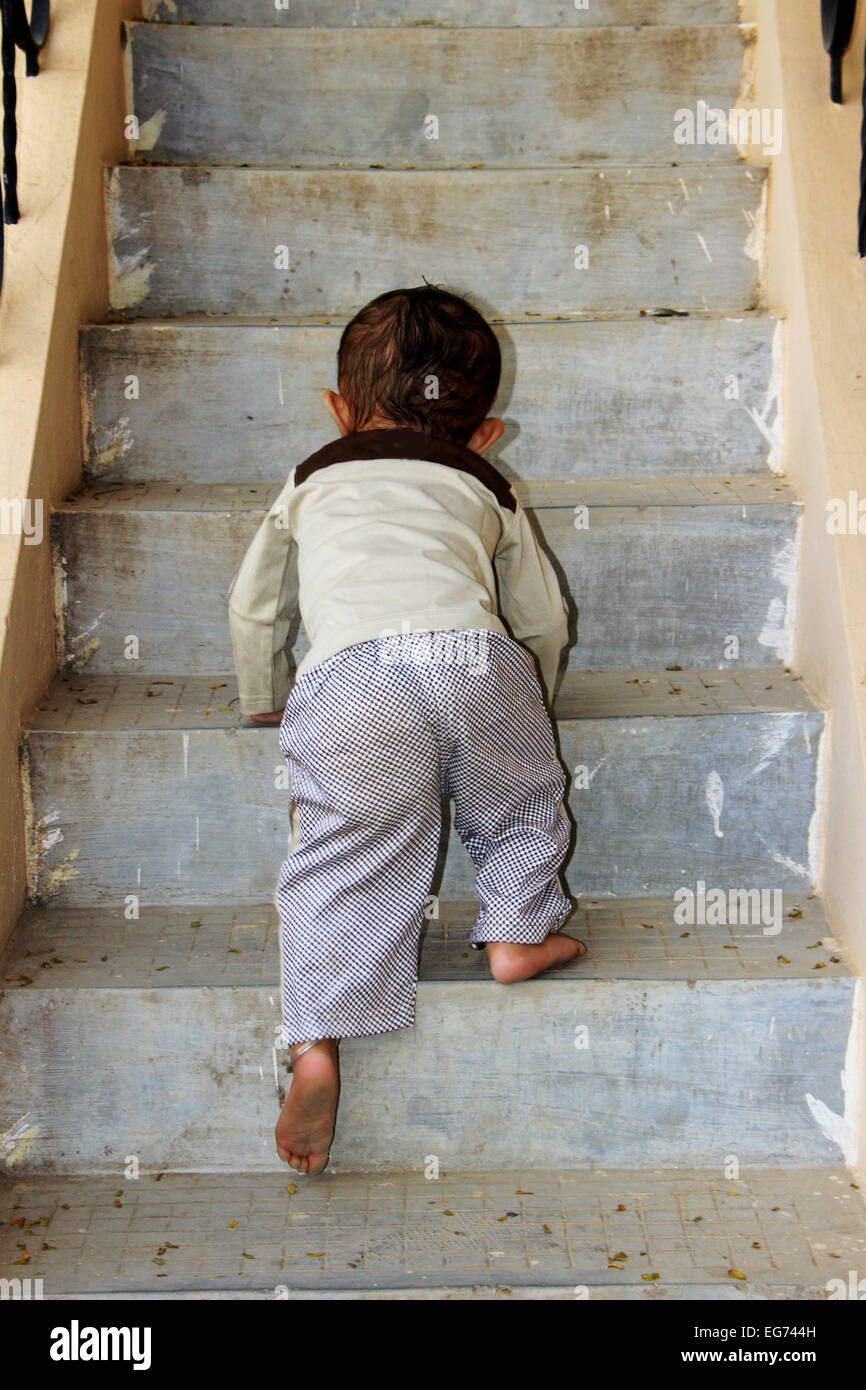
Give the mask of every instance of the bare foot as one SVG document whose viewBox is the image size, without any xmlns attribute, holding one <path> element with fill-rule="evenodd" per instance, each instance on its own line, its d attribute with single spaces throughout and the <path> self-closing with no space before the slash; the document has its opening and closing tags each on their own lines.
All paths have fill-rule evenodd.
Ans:
<svg viewBox="0 0 866 1390">
<path fill-rule="evenodd" d="M 291 1085 L 275 1129 L 278 1156 L 298 1171 L 312 1176 L 321 1173 L 328 1164 L 330 1146 L 333 1138 L 340 1087 L 338 1045 L 336 1040 L 327 1038 L 295 1060 Z"/>
<path fill-rule="evenodd" d="M 524 981 L 553 966 L 561 965 L 586 953 L 586 946 L 580 941 L 558 932 L 550 935 L 541 944 L 522 944 L 507 942 L 486 942 L 490 972 L 498 983 L 508 984 Z"/>
<path fill-rule="evenodd" d="M 272 712 L 261 714 L 254 714 L 250 716 L 254 723 L 265 725 L 279 725 L 282 721 L 284 710 L 278 710 Z"/>
</svg>

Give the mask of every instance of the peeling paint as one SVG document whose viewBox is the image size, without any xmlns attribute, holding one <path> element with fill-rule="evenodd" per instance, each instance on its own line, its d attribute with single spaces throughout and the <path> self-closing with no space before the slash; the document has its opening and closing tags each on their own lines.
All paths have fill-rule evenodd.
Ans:
<svg viewBox="0 0 866 1390">
<path fill-rule="evenodd" d="M 747 780 L 757 776 L 779 755 L 790 740 L 806 722 L 802 714 L 798 712 L 791 712 L 778 714 L 770 726 L 763 730 L 761 736 L 761 750 L 758 762 L 747 775 Z"/>
<path fill-rule="evenodd" d="M 701 233 L 696 232 L 696 237 L 703 251 L 708 262 L 712 265 L 713 259 L 708 247 L 705 239 Z"/>
<path fill-rule="evenodd" d="M 758 267 L 760 292 L 762 296 L 765 290 L 765 260 L 768 196 L 768 185 L 766 179 L 762 185 L 760 199 L 757 210 L 754 214 L 743 208 L 743 212 L 750 229 L 744 248 L 745 256 L 756 262 Z"/>
<path fill-rule="evenodd" d="M 784 370 L 784 326 L 781 320 L 776 325 L 772 341 L 771 372 L 762 408 L 759 412 L 753 407 L 747 407 L 747 414 L 769 445 L 769 450 L 766 460 L 767 467 L 775 474 L 782 474 L 783 419 L 783 399 L 782 390 Z"/>
<path fill-rule="evenodd" d="M 819 736 L 816 758 L 816 770 L 814 802 L 807 833 L 808 856 L 810 875 L 812 883 L 820 882 L 821 828 L 823 823 L 825 786 L 825 750 L 828 746 L 826 722 Z"/>
<path fill-rule="evenodd" d="M 93 442 L 92 455 L 88 468 L 90 474 L 97 475 L 108 470 L 112 464 L 123 458 L 135 446 L 129 416 L 123 415 L 108 425 L 103 426 L 93 432 Z"/>
<path fill-rule="evenodd" d="M 129 142 L 131 151 L 135 153 L 142 151 L 152 151 L 159 140 L 167 115 L 166 110 L 160 109 L 144 122 L 140 123 L 138 139 Z"/>
<path fill-rule="evenodd" d="M 785 868 L 792 874 L 801 878 L 808 883 L 813 882 L 809 868 L 800 864 L 770 847 L 762 836 L 758 835 L 758 839 L 768 850 L 773 861 L 781 867 Z"/>
<path fill-rule="evenodd" d="M 785 661 L 790 646 L 791 638 L 790 632 L 786 625 L 786 605 L 780 597 L 774 597 L 769 604 L 762 628 L 757 638 L 758 643 L 773 650 L 779 660 Z"/>
<path fill-rule="evenodd" d="M 73 639 L 76 645 L 74 650 L 67 655 L 65 665 L 69 671 L 82 671 L 89 663 L 101 645 L 101 640 L 97 635 L 82 634 L 81 636 Z"/>
<path fill-rule="evenodd" d="M 861 1006 L 862 982 L 857 979 L 853 1002 L 851 1027 L 849 1033 L 844 1064 L 840 1079 L 844 1100 L 843 1115 L 838 1115 L 824 1103 L 809 1093 L 805 1093 L 805 1100 L 816 1123 L 827 1139 L 838 1146 L 845 1161 L 849 1166 L 854 1166 L 857 1159 L 857 1147 L 856 1138 L 858 1114 L 857 1055 Z"/>
<path fill-rule="evenodd" d="M 778 659 L 785 665 L 790 665 L 793 658 L 794 636 L 796 616 L 796 579 L 803 520 L 801 513 L 798 518 L 794 537 L 786 541 L 773 558 L 773 577 L 785 590 L 784 602 L 780 597 L 773 598 L 769 605 L 762 629 L 757 639 L 759 644 L 773 649 Z"/>
<path fill-rule="evenodd" d="M 0 1136 L 0 1158 L 8 1169 L 28 1156 L 39 1134 L 39 1126 L 29 1123 L 31 1118 L 28 1112 Z"/>
<path fill-rule="evenodd" d="M 706 800 L 713 822 L 716 838 L 724 838 L 724 834 L 720 827 L 720 819 L 724 801 L 724 786 L 722 778 L 717 771 L 713 769 L 708 776 L 706 784 Z"/>
<path fill-rule="evenodd" d="M 150 282 L 155 266 L 145 259 L 150 249 L 149 245 L 134 256 L 120 262 L 116 256 L 112 255 L 111 298 L 112 309 L 121 310 L 132 308 L 141 303 L 149 293 Z"/>
</svg>

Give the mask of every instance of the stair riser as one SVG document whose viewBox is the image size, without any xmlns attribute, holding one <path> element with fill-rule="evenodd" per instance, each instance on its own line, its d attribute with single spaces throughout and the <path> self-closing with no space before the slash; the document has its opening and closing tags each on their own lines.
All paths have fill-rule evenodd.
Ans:
<svg viewBox="0 0 866 1390">
<path fill-rule="evenodd" d="M 576 670 L 625 669 L 646 666 L 719 667 L 726 664 L 725 638 L 738 637 L 740 665 L 761 666 L 788 658 L 799 508 L 787 505 L 726 506 L 591 508 L 588 528 L 576 530 L 573 508 L 542 508 L 536 513 L 573 608 L 579 606 L 578 639 L 568 659 Z M 66 642 L 73 658 L 94 646 L 87 668 L 94 671 L 195 674 L 232 670 L 232 656 L 226 605 L 229 584 L 264 512 L 244 515 L 218 512 L 72 511 L 59 515 L 55 530 L 66 579 Z M 414 620 L 395 593 L 393 611 L 383 618 L 382 628 L 399 631 Z M 131 633 L 139 637 L 140 657 L 133 667 L 125 654 L 125 642 Z M 295 650 L 307 650 L 302 634 Z"/>
<path fill-rule="evenodd" d="M 721 1169 L 733 1154 L 744 1169 L 757 1164 L 833 1163 L 840 1155 L 812 1118 L 807 1093 L 839 1115 L 845 1110 L 840 1081 L 850 1026 L 854 981 L 821 981 L 679 982 L 537 982 L 512 989 L 484 984 L 420 985 L 417 1028 L 343 1043 L 343 1095 L 334 1154 L 334 1168 L 422 1170 L 434 1155 L 444 1172 L 510 1165 L 573 1168 L 690 1165 Z M 272 1046 L 277 1019 L 277 989 L 11 991 L 2 1000 L 5 1076 L 4 1129 L 26 1114 L 38 1133 L 30 1153 L 12 1169 L 18 1178 L 40 1170 L 118 1172 L 137 1154 L 142 1170 L 266 1170 L 278 1167 L 271 1133 L 277 1115 Z"/>
<path fill-rule="evenodd" d="M 142 0 L 144 18 L 177 23 L 273 27 L 350 27 L 457 26 L 477 27 L 510 26 L 565 26 L 713 24 L 732 22 L 738 18 L 738 0 L 592 0 L 586 8 L 578 9 L 573 0 L 553 0 L 552 4 L 532 0 L 441 0 L 433 7 L 428 0 L 352 0 L 351 4 L 325 0 L 308 0 L 281 10 L 260 0 Z"/>
<path fill-rule="evenodd" d="M 559 726 L 563 763 L 570 772 L 584 766 L 593 777 L 587 789 L 571 791 L 570 805 L 580 831 L 568 876 L 573 891 L 589 896 L 666 894 L 700 879 L 715 887 L 804 889 L 814 878 L 812 824 L 824 716 L 816 712 L 562 721 Z M 43 851 L 39 893 L 57 907 L 123 903 L 127 894 L 139 894 L 143 903 L 260 902 L 270 900 L 287 846 L 289 792 L 281 786 L 284 770 L 276 731 L 241 727 L 235 730 L 61 733 L 33 732 L 27 737 L 34 816 L 46 826 L 53 844 Z M 453 845 L 439 893 L 450 900 L 472 897 L 474 879 L 465 851 Z M 722 806 L 717 823 L 710 806 L 721 782 Z"/>
<path fill-rule="evenodd" d="M 130 107 L 141 121 L 141 138 L 130 147 L 139 157 L 161 163 L 277 166 L 379 166 L 405 168 L 568 166 L 595 161 L 661 163 L 737 159 L 737 145 L 677 144 L 675 113 L 700 101 L 726 111 L 736 106 L 750 30 L 734 27 L 574 30 L 491 30 L 467 43 L 465 34 L 422 29 L 381 32 L 164 27 L 140 24 L 129 27 Z"/>
<path fill-rule="evenodd" d="M 111 304 L 128 315 L 175 316 L 187 314 L 325 315 L 353 313 L 377 293 L 426 278 L 471 295 L 487 315 L 524 317 L 664 308 L 730 313 L 756 305 L 761 214 L 763 171 L 719 164 L 714 167 L 545 171 L 369 172 L 313 172 L 126 167 L 113 170 L 109 180 L 109 219 L 113 250 Z M 575 268 L 575 247 L 588 249 L 588 268 Z"/>
<path fill-rule="evenodd" d="M 497 329 L 503 352 L 503 382 L 495 409 L 507 422 L 505 442 L 493 456 L 502 470 L 521 479 L 709 474 L 727 477 L 778 465 L 778 370 L 774 365 L 773 340 L 780 327 L 771 319 L 758 317 L 733 320 L 596 321 L 577 324 L 514 325 Z M 88 328 L 82 335 L 86 467 L 93 476 L 133 481 L 234 482 L 242 470 L 245 481 L 273 482 L 331 438 L 332 427 L 320 400 L 323 385 L 335 386 L 339 327 L 225 328 L 138 325 Z M 775 356 L 780 365 L 781 338 Z"/>
</svg>

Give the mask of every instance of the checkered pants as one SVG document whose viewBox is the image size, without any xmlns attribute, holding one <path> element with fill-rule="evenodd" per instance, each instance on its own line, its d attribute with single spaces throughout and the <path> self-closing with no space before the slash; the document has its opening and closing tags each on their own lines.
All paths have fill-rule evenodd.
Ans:
<svg viewBox="0 0 866 1390">
<path fill-rule="evenodd" d="M 538 943 L 563 924 L 572 907 L 558 879 L 571 831 L 562 805 L 566 781 L 532 658 L 519 644 L 493 631 L 424 633 L 382 638 L 350 647 L 301 674 L 290 695 L 280 730 L 280 746 L 292 776 L 293 842 L 280 873 L 275 899 L 281 916 L 283 1045 L 310 1038 L 370 1035 L 413 1024 L 420 937 L 441 841 L 443 799 L 454 798 L 454 825 L 475 866 L 479 909 L 471 940 Z"/>
</svg>

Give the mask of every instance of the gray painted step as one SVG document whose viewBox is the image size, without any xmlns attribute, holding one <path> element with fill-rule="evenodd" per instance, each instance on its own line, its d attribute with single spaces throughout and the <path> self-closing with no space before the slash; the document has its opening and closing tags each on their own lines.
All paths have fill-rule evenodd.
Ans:
<svg viewBox="0 0 866 1390">
<path fill-rule="evenodd" d="M 564 765 L 575 779 L 569 802 L 580 832 L 567 877 L 573 892 L 595 896 L 665 894 L 701 879 L 715 887 L 801 889 L 815 880 L 817 790 L 824 716 L 812 707 L 800 681 L 779 671 L 758 672 L 644 672 L 567 676 L 556 709 Z M 289 795 L 276 730 L 243 725 L 237 714 L 234 679 L 83 675 L 57 680 L 25 739 L 34 824 L 31 858 L 35 895 L 59 908 L 121 903 L 132 893 L 148 904 L 270 900 L 287 844 Z M 452 845 L 439 891 L 443 899 L 472 896 L 473 871 L 461 846 Z"/>
<path fill-rule="evenodd" d="M 503 349 L 503 385 L 495 410 L 506 419 L 506 440 L 494 457 L 502 471 L 520 478 L 565 478 L 632 475 L 752 473 L 777 466 L 782 442 L 779 409 L 782 343 L 781 324 L 765 315 L 740 318 L 685 318 L 504 325 L 496 329 Z M 321 405 L 321 387 L 336 384 L 335 363 L 341 326 L 302 325 L 282 327 L 140 324 L 87 327 L 81 334 L 86 466 L 94 477 L 150 482 L 169 476 L 175 483 L 235 481 L 240 464 L 249 481 L 271 482 L 329 440 L 332 426 Z"/>
<path fill-rule="evenodd" d="M 249 316 L 350 314 L 377 293 L 401 284 L 420 284 L 422 276 L 471 294 L 487 316 L 589 315 L 629 309 L 734 312 L 756 305 L 765 177 L 762 169 L 720 165 L 683 169 L 659 167 L 522 171 L 518 177 L 507 171 L 285 171 L 240 169 L 117 167 L 108 176 L 108 211 L 112 250 L 111 302 L 115 311 L 135 315 L 239 314 Z"/>
<path fill-rule="evenodd" d="M 258 0 L 143 0 L 143 17 L 168 22 L 273 27 L 425 26 L 573 26 L 717 23 L 734 22 L 739 14 L 738 0 L 593 0 L 585 8 L 578 8 L 573 0 L 439 0 L 434 5 L 428 0 L 292 0 L 288 9 L 277 10 L 275 5 Z"/>
<path fill-rule="evenodd" d="M 236 1299 L 409 1300 L 569 1300 L 579 1297 L 616 1301 L 822 1299 L 863 1265 L 865 1219 L 862 1196 L 845 1167 L 752 1170 L 735 1179 L 701 1170 L 590 1172 L 549 1171 L 524 1162 L 522 1170 L 483 1173 L 443 1172 L 433 1181 L 418 1173 L 373 1176 L 327 1174 L 315 1181 L 286 1183 L 291 1174 L 151 1175 L 129 1182 L 116 1176 L 39 1179 L 22 1189 L 8 1183 L 0 1195 L 0 1276 L 44 1278 L 44 1298 Z M 19 1266 L 21 1235 L 33 1262 L 26 1270 Z"/>
<path fill-rule="evenodd" d="M 622 29 L 490 29 L 466 39 L 465 32 L 435 29 L 279 30 L 134 24 L 128 27 L 129 110 L 140 118 L 141 136 L 130 148 L 140 157 L 160 163 L 279 166 L 385 166 L 389 167 L 566 166 L 594 161 L 694 163 L 738 158 L 736 145 L 677 145 L 675 111 L 704 102 L 725 111 L 737 105 L 746 47 L 754 41 L 754 31 L 746 26 Z"/>
<path fill-rule="evenodd" d="M 718 481 L 686 479 L 531 485 L 525 493 L 560 572 L 564 592 L 578 609 L 577 644 L 570 649 L 569 664 L 587 670 L 659 665 L 720 666 L 726 663 L 725 644 L 730 635 L 739 639 L 739 662 L 748 666 L 789 659 L 800 508 L 782 482 L 769 476 Z M 138 670 L 149 673 L 229 671 L 233 669 L 226 603 L 229 584 L 278 487 L 231 485 L 181 487 L 166 483 L 117 488 L 95 485 L 54 515 L 54 533 L 64 575 L 66 649 L 73 659 L 95 671 L 128 671 L 128 636 L 139 638 Z M 413 619 L 395 593 L 393 614 L 383 626 L 399 631 Z M 576 529 L 578 505 L 587 507 L 585 529 Z M 306 640 L 297 640 L 296 652 L 306 651 Z"/>
<path fill-rule="evenodd" d="M 855 985 L 814 901 L 788 900 L 783 931 L 772 938 L 755 926 L 683 929 L 672 921 L 670 901 L 590 906 L 574 927 L 589 938 L 592 953 L 583 967 L 505 989 L 491 982 L 476 954 L 456 945 L 468 928 L 454 923 L 448 966 L 420 985 L 415 1028 L 342 1043 L 344 1086 L 334 1154 L 335 1168 L 422 1170 L 432 1154 L 447 1172 L 526 1164 L 571 1168 L 694 1165 L 719 1171 L 730 1153 L 743 1165 L 835 1163 L 841 1155 L 816 1118 L 843 1114 L 841 1076 L 848 1049 Z M 4 1060 L 3 1131 L 25 1123 L 35 1142 L 13 1167 L 16 1177 L 42 1170 L 120 1172 L 133 1153 L 145 1170 L 266 1170 L 280 1167 L 273 1149 L 277 1078 L 285 1080 L 285 1054 L 272 1052 L 279 999 L 273 909 L 259 907 L 180 914 L 147 911 L 134 923 L 119 913 L 31 914 L 2 970 L 11 980 L 0 1005 Z"/>
</svg>

